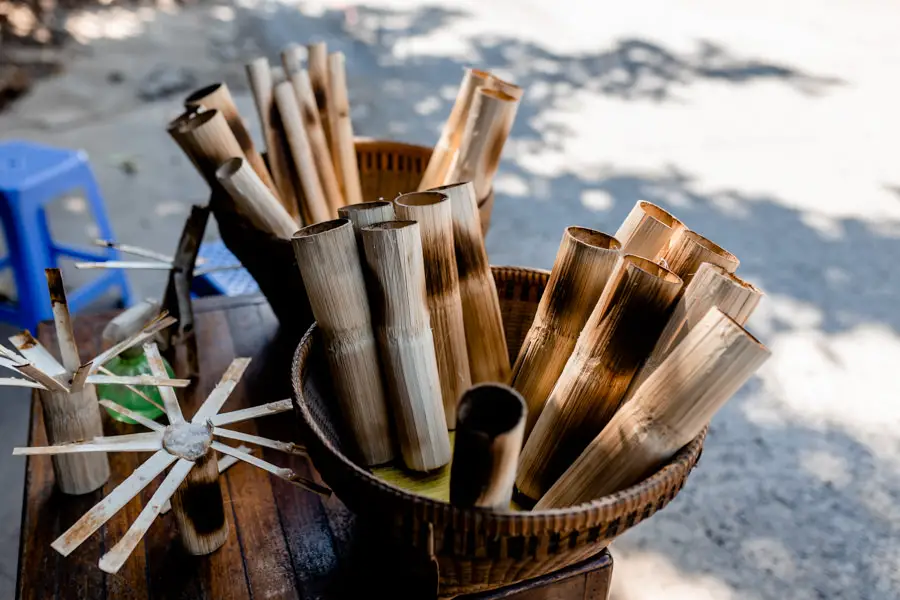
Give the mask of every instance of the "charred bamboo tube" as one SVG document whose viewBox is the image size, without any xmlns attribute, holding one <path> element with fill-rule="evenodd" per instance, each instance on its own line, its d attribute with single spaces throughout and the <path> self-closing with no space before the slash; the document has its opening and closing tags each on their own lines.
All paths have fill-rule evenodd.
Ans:
<svg viewBox="0 0 900 600">
<path fill-rule="evenodd" d="M 434 190 L 447 195 L 450 200 L 453 225 L 453 236 L 471 378 L 473 383 L 492 382 L 507 382 L 510 371 L 510 364 L 496 285 L 491 272 L 482 232 L 481 223 L 474 187 L 471 182 L 439 187 Z"/>
<path fill-rule="evenodd" d="M 334 149 L 334 144 L 328 110 L 328 100 L 330 88 L 328 66 L 328 51 L 325 41 L 307 45 L 307 62 L 310 80 L 320 118 L 329 149 Z"/>
<path fill-rule="evenodd" d="M 197 114 L 189 119 L 182 115 L 170 124 L 169 132 L 177 142 L 185 151 L 213 190 L 219 189 L 216 177 L 216 171 L 221 164 L 229 159 L 237 157 L 244 158 L 243 151 L 223 115 L 218 109 L 212 109 Z"/>
<path fill-rule="evenodd" d="M 278 198 L 284 207 L 295 220 L 299 217 L 299 209 L 293 177 L 288 158 L 288 154 L 280 127 L 280 119 L 276 107 L 273 93 L 274 85 L 272 73 L 268 60 L 264 57 L 260 57 L 247 64 L 246 69 L 251 90 L 257 109 L 266 146 L 272 177 L 278 190 Z"/>
<path fill-rule="evenodd" d="M 728 272 L 720 266 L 709 263 L 703 263 L 685 290 L 646 361 L 632 381 L 626 398 L 630 398 L 638 388 L 659 366 L 665 358 L 704 317 L 712 307 L 716 307 L 742 327 L 747 321 L 762 297 L 762 292 L 751 284 Z"/>
<path fill-rule="evenodd" d="M 291 216 L 260 179 L 246 161 L 241 158 L 233 158 L 224 162 L 216 172 L 217 179 L 230 195 L 238 211 L 246 216 L 257 228 L 268 232 L 272 235 L 289 240 L 298 227 Z"/>
<path fill-rule="evenodd" d="M 436 186 L 442 185 L 447 178 L 453 158 L 460 145 L 471 107 L 477 90 L 486 84 L 491 75 L 487 72 L 473 69 L 466 69 L 456 99 L 426 168 L 417 191 L 424 191 Z"/>
<path fill-rule="evenodd" d="M 201 107 L 205 109 L 215 109 L 221 112 L 242 150 L 244 156 L 262 181 L 273 193 L 277 198 L 278 192 L 264 161 L 261 155 L 256 149 L 251 136 L 234 102 L 228 87 L 223 81 L 200 89 L 188 96 L 185 101 L 185 107 L 189 109 Z"/>
<path fill-rule="evenodd" d="M 487 383 L 474 386 L 463 395 L 458 408 L 458 419 L 450 483 L 450 503 L 461 508 L 478 507 L 509 510 L 515 479 L 516 467 L 523 439 L 526 409 L 524 398 L 513 389 L 503 384 Z"/>
<path fill-rule="evenodd" d="M 356 234 L 357 243 L 360 251 L 360 254 L 364 256 L 364 249 L 362 237 L 362 229 L 376 224 L 394 220 L 395 216 L 394 207 L 393 203 L 384 201 L 375 201 L 373 202 L 365 202 L 352 205 L 343 206 L 338 209 L 339 217 L 350 221 Z"/>
<path fill-rule="evenodd" d="M 389 420 L 363 274 L 352 225 L 347 220 L 339 219 L 305 227 L 295 234 L 292 241 L 296 257 L 312 310 L 322 335 L 339 405 L 359 448 L 364 465 L 373 465 L 387 462 L 393 458 Z"/>
<path fill-rule="evenodd" d="M 684 226 L 677 218 L 661 208 L 649 202 L 640 200 L 635 205 L 614 236 L 621 242 L 623 253 L 632 254 L 655 261 L 658 257 L 666 252 L 671 241 Z"/>
<path fill-rule="evenodd" d="M 440 383 L 425 290 L 425 272 L 419 224 L 409 221 L 389 221 L 365 227 L 361 232 L 367 265 L 376 283 L 371 289 L 371 304 L 401 452 L 405 466 L 416 471 L 430 471 L 450 463 L 451 448 L 443 406 L 440 397 Z"/>
<path fill-rule="evenodd" d="M 312 149 L 300 112 L 296 95 L 292 83 L 287 80 L 275 86 L 275 99 L 296 172 L 303 192 L 301 200 L 301 212 L 305 223 L 312 224 L 329 220 L 332 216 L 319 177 Z"/>
<path fill-rule="evenodd" d="M 525 398 L 528 408 L 525 433 L 527 439 L 576 344 L 577 339 L 601 295 L 620 258 L 619 242 L 614 238 L 601 232 L 580 227 L 568 227 L 564 233 L 546 289 L 541 299 L 532 325 L 527 333 L 511 373 L 511 385 Z"/>
<path fill-rule="evenodd" d="M 316 166 L 329 209 L 335 215 L 344 202 L 331 153 L 317 107 L 308 72 L 302 69 L 291 75 L 290 79 L 295 91 L 312 150 Z"/>
<path fill-rule="evenodd" d="M 771 353 L 739 325 L 714 307 L 688 334 L 638 390 L 634 396 L 590 444 L 536 505 L 536 509 L 560 508 L 574 505 L 613 493 L 637 482 L 661 465 L 701 432 L 713 416 L 767 359 Z"/>
<path fill-rule="evenodd" d="M 355 204 L 363 201 L 350 112 L 350 106 L 346 81 L 345 60 L 343 53 L 338 52 L 328 55 L 328 70 L 329 86 L 328 104 L 329 122 L 332 129 L 332 156 L 344 200 L 348 204 Z"/>
<path fill-rule="evenodd" d="M 704 237 L 688 229 L 681 229 L 673 238 L 663 257 L 671 270 L 684 280 L 685 284 L 688 285 L 702 263 L 707 262 L 720 266 L 729 273 L 734 273 L 740 263 L 736 256 Z"/>
<path fill-rule="evenodd" d="M 620 261 L 593 311 L 522 452 L 516 484 L 523 495 L 538 500 L 609 421 L 617 409 L 632 378 L 651 349 L 664 326 L 683 282 L 673 273 L 648 260 L 627 254 Z"/>
<path fill-rule="evenodd" d="M 446 184 L 468 181 L 472 181 L 479 200 L 487 197 L 491 191 L 493 178 L 498 168 L 501 154 L 512 125 L 519 102 L 514 98 L 498 90 L 481 89 L 476 92 L 453 168 L 449 172 Z"/>
<path fill-rule="evenodd" d="M 194 466 L 171 499 L 172 510 L 176 520 L 184 547 L 191 555 L 208 555 L 223 545 L 227 539 L 229 530 L 224 511 L 224 504 L 219 481 L 219 470 L 215 452 L 207 451 L 205 455 L 195 461 Z"/>
<path fill-rule="evenodd" d="M 426 287 L 431 324 L 434 331 L 435 348 L 441 382 L 441 393 L 448 427 L 454 430 L 456 422 L 456 406 L 461 395 L 471 384 L 458 275 L 454 252 L 452 210 L 449 198 L 444 194 L 436 192 L 415 192 L 399 196 L 395 201 L 395 212 L 399 219 L 417 221 L 419 225 L 425 263 Z"/>
</svg>

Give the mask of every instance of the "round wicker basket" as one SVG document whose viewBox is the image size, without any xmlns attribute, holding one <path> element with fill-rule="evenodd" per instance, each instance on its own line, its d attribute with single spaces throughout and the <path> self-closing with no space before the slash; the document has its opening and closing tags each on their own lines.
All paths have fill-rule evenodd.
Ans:
<svg viewBox="0 0 900 600">
<path fill-rule="evenodd" d="M 432 547 L 438 562 L 442 597 L 475 592 L 546 574 L 594 555 L 620 534 L 664 507 L 679 492 L 701 452 L 705 431 L 677 454 L 670 462 L 641 482 L 616 494 L 566 509 L 529 512 L 502 512 L 483 509 L 459 509 L 443 502 L 416 495 L 380 480 L 351 460 L 352 449 L 343 440 L 340 420 L 331 412 L 335 403 L 314 324 L 305 334 L 296 351 L 292 369 L 295 409 L 311 459 L 327 484 L 350 509 L 362 517 L 379 521 L 390 530 L 395 540 L 426 552 Z M 549 276 L 547 272 L 521 268 L 493 267 L 511 360 L 515 357 L 531 323 Z"/>
</svg>

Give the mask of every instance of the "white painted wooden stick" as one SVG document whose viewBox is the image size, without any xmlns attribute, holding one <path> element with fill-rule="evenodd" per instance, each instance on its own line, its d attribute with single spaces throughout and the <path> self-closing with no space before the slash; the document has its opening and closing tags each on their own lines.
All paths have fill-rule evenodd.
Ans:
<svg viewBox="0 0 900 600">
<path fill-rule="evenodd" d="M 293 410 L 292 402 L 289 398 L 274 402 L 226 413 L 221 413 L 209 419 L 214 426 L 222 426 L 253 419 L 264 416 L 271 415 Z"/>
<path fill-rule="evenodd" d="M 123 244 L 109 240 L 96 239 L 92 241 L 95 246 L 115 249 L 123 253 L 154 260 L 160 262 L 171 264 L 174 260 L 172 256 L 163 254 L 152 250 L 127 244 Z M 197 264 L 201 264 L 206 259 L 198 258 Z"/>
<path fill-rule="evenodd" d="M 100 399 L 99 404 L 133 420 L 150 429 L 161 433 L 165 430 L 165 426 L 152 420 L 137 412 L 127 408 L 117 403 L 107 399 Z"/>
<path fill-rule="evenodd" d="M 148 452 L 162 449 L 162 441 L 160 436 L 155 439 L 128 440 L 122 441 L 99 441 L 93 440 L 82 442 L 75 442 L 49 446 L 39 446 L 17 447 L 13 449 L 12 455 L 16 456 L 23 455 L 50 455 L 95 452 Z"/>
<path fill-rule="evenodd" d="M 90 262 L 78 262 L 74 263 L 75 268 L 83 270 L 108 269 L 137 270 L 172 270 L 172 265 L 171 263 L 111 260 L 112 261 Z"/>
</svg>

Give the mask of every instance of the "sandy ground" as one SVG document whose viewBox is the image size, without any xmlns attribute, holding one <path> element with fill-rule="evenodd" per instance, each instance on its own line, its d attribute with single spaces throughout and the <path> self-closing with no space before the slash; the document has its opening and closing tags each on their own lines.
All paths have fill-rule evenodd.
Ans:
<svg viewBox="0 0 900 600">
<path fill-rule="evenodd" d="M 26 137 L 89 151 L 119 239 L 165 251 L 172 249 L 190 204 L 204 200 L 205 187 L 163 131 L 164 122 L 176 113 L 181 93 L 149 103 L 139 98 L 159 76 L 201 84 L 225 78 L 252 120 L 240 62 L 262 52 L 274 58 L 285 43 L 322 39 L 347 54 L 356 133 L 431 144 L 449 110 L 464 65 L 496 69 L 528 90 L 497 180 L 497 202 L 488 243 L 492 263 L 550 267 L 564 226 L 578 224 L 613 231 L 638 198 L 659 203 L 742 258 L 741 274 L 768 292 L 750 327 L 775 353 L 769 363 L 715 419 L 703 458 L 684 491 L 667 509 L 615 542 L 615 599 L 890 599 L 900 597 L 900 386 L 890 373 L 900 362 L 897 257 L 900 252 L 900 178 L 894 153 L 900 118 L 895 101 L 900 69 L 896 3 L 868 1 L 720 3 L 709 0 L 644 0 L 589 9 L 569 0 L 466 0 L 445 4 L 382 0 L 360 5 L 241 0 L 233 4 L 201 4 L 189 8 L 117 9 L 72 15 L 66 25 L 77 38 L 65 75 L 44 82 L 0 118 L 2 136 Z M 8 484 L 0 503 L 0 597 L 8 597 L 15 571 L 20 491 Z M 54 228 L 66 239 L 84 241 L 93 232 L 80 202 L 69 199 L 52 214 Z M 23 438 L 27 402 L 18 396 L 0 404 L 3 439 Z M 139 295 L 159 295 L 160 277 L 143 275 L 132 280 Z M 22 463 L 1 458 L 0 471 L 6 481 L 20 481 Z"/>
</svg>

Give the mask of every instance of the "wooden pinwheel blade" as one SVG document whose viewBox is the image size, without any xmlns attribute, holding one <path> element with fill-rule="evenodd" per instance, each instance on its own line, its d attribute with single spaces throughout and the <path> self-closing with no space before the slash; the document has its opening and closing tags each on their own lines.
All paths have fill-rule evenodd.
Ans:
<svg viewBox="0 0 900 600">
<path fill-rule="evenodd" d="M 109 248 L 115 249 L 123 253 L 171 264 L 174 260 L 172 256 L 168 256 L 158 252 L 140 247 L 126 244 L 121 244 L 112 241 L 98 239 L 94 241 L 94 245 Z"/>
<path fill-rule="evenodd" d="M 51 377 L 61 376 L 66 374 L 66 370 L 46 348 L 42 345 L 26 330 L 16 335 L 9 337 L 9 340 L 24 358 L 33 365 Z"/>
<path fill-rule="evenodd" d="M 164 413 L 165 411 L 164 407 L 134 386 L 129 384 L 125 384 L 126 389 L 127 389 L 158 409 Z M 104 366 L 99 367 L 99 372 L 105 375 L 115 375 Z"/>
<path fill-rule="evenodd" d="M 288 468 L 279 467 L 273 464 L 220 442 L 213 441 L 211 445 L 212 448 L 224 454 L 230 455 L 238 459 L 270 473 L 278 477 L 291 482 L 311 492 L 327 497 L 332 493 L 330 489 L 306 478 L 299 476 L 292 470 Z"/>
<path fill-rule="evenodd" d="M 217 414 L 237 384 L 249 364 L 251 359 L 247 358 L 236 358 L 231 363 L 216 386 L 195 414 L 191 422 L 197 424 L 204 422 Z"/>
<path fill-rule="evenodd" d="M 122 441 L 139 440 L 144 440 L 154 438 L 159 438 L 162 432 L 154 431 L 150 431 L 148 432 L 142 432 L 138 433 L 109 436 L 98 436 L 93 438 L 92 441 L 97 442 L 106 442 L 114 440 Z"/>
<path fill-rule="evenodd" d="M 154 439 L 136 439 L 120 441 L 113 437 L 102 441 L 94 440 L 47 446 L 17 447 L 13 449 L 13 456 L 24 455 L 28 456 L 41 455 L 54 455 L 93 452 L 150 452 L 162 449 L 162 439 L 160 434 Z"/>
<path fill-rule="evenodd" d="M 196 269 L 194 270 L 193 275 L 197 277 L 216 272 L 224 271 L 229 270 L 235 270 L 243 268 L 243 264 L 233 264 L 231 265 L 219 265 L 208 267 Z"/>
<path fill-rule="evenodd" d="M 26 363 L 15 367 L 22 374 L 37 382 L 50 391 L 68 393 L 70 390 L 58 380 L 45 373 L 30 363 Z"/>
<path fill-rule="evenodd" d="M 287 453 L 296 455 L 307 456 L 306 450 L 304 447 L 291 442 L 286 442 L 274 440 L 251 434 L 216 427 L 212 430 L 214 435 L 224 438 L 251 443 L 258 446 L 267 447 Z"/>
<path fill-rule="evenodd" d="M 155 376 L 143 375 L 131 376 L 109 375 L 91 375 L 86 378 L 86 382 L 90 384 L 110 384 L 150 386 L 162 387 L 164 386 L 182 388 L 190 386 L 190 380 L 184 379 L 174 379 L 166 377 L 162 378 Z"/>
<path fill-rule="evenodd" d="M 67 556 L 104 524 L 152 481 L 156 477 L 175 461 L 176 457 L 164 451 L 158 451 L 139 467 L 102 500 L 83 516 L 70 528 L 52 543 L 51 547 L 62 555 Z"/>
<path fill-rule="evenodd" d="M 161 432 L 165 430 L 165 426 L 138 413 L 107 399 L 101 399 L 99 404 L 135 421 L 154 431 Z"/>
<path fill-rule="evenodd" d="M 5 377 L 0 378 L 0 386 L 23 387 L 37 389 L 47 389 L 45 386 L 35 381 L 28 379 Z"/>
<path fill-rule="evenodd" d="M 172 269 L 172 263 L 160 262 L 132 261 L 110 260 L 112 261 L 90 262 L 77 262 L 73 265 L 78 269 L 113 269 L 136 270 L 165 270 L 167 271 Z"/>
<path fill-rule="evenodd" d="M 65 290 L 60 270 L 56 268 L 45 269 L 60 352 L 63 366 L 70 373 L 74 373 L 81 364 L 66 298 Z"/>
<path fill-rule="evenodd" d="M 194 466 L 193 462 L 183 459 L 179 459 L 121 540 L 107 553 L 101 557 L 99 564 L 102 571 L 116 574 L 141 540 L 160 512 L 165 502 L 169 500 Z"/>
<path fill-rule="evenodd" d="M 176 318 L 168 316 L 166 313 L 161 313 L 140 331 L 128 337 L 100 354 L 91 361 L 92 364 L 91 373 L 95 372 L 104 364 L 122 352 L 151 338 L 158 332 L 176 322 Z M 164 369 L 160 377 L 168 377 Z"/>
<path fill-rule="evenodd" d="M 185 422 L 177 397 L 173 389 L 168 387 L 159 387 L 159 391 L 162 398 L 166 413 L 170 424 L 176 424 Z M 167 373 L 156 343 L 148 343 L 143 346 L 144 352 L 150 366 L 152 373 L 156 376 L 166 378 Z"/>
<path fill-rule="evenodd" d="M 213 416 L 210 420 L 214 426 L 222 426 L 264 416 L 292 410 L 292 403 L 290 399 L 282 400 L 258 406 L 220 414 Z"/>
</svg>

